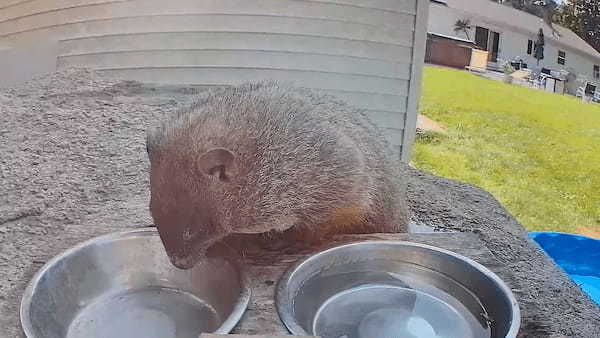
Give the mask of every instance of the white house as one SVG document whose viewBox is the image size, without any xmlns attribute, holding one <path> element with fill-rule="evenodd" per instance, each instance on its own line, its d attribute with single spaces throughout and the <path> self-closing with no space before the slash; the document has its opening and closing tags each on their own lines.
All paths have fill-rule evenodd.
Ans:
<svg viewBox="0 0 600 338">
<path fill-rule="evenodd" d="M 494 66 L 499 60 L 514 61 L 522 60 L 531 68 L 536 68 L 542 67 L 558 71 L 564 70 L 576 73 L 580 81 L 600 82 L 600 53 L 569 29 L 555 25 L 558 35 L 554 35 L 551 28 L 536 16 L 490 0 L 431 0 L 428 28 L 429 33 L 438 34 L 471 40 L 479 47 L 488 51 L 490 66 Z M 545 33 L 545 44 L 544 58 L 537 67 L 537 60 L 533 57 L 534 52 L 533 48 L 540 27 Z M 468 33 L 461 31 L 454 31 L 457 20 L 470 20 L 471 28 Z"/>
</svg>

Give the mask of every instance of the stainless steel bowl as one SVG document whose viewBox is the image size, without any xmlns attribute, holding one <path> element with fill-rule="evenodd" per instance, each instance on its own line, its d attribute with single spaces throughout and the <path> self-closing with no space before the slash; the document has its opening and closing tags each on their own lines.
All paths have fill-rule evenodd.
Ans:
<svg viewBox="0 0 600 338">
<path fill-rule="evenodd" d="M 240 319 L 248 304 L 250 292 L 246 278 L 238 264 L 235 255 L 224 247 L 216 248 L 215 258 L 206 258 L 189 270 L 180 270 L 171 265 L 156 230 L 139 230 L 102 236 L 83 243 L 59 255 L 42 267 L 27 287 L 21 303 L 21 321 L 24 332 L 28 338 L 123 337 L 197 338 L 202 332 L 229 333 Z"/>
<path fill-rule="evenodd" d="M 325 338 L 393 338 L 397 337 L 492 338 L 516 338 L 520 324 L 520 310 L 511 290 L 495 274 L 474 261 L 446 250 L 416 243 L 379 241 L 349 244 L 323 251 L 299 262 L 285 273 L 277 286 L 276 303 L 280 317 L 290 332 L 296 335 L 313 335 Z"/>
</svg>

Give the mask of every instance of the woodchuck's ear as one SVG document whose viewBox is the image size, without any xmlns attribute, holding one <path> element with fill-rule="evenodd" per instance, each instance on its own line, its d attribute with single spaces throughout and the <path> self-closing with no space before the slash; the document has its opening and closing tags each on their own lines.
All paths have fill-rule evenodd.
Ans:
<svg viewBox="0 0 600 338">
<path fill-rule="evenodd" d="M 198 163 L 200 170 L 207 175 L 213 176 L 224 182 L 228 182 L 235 173 L 235 155 L 230 150 L 223 148 L 215 148 L 205 152 L 205 153 L 200 156 Z"/>
</svg>

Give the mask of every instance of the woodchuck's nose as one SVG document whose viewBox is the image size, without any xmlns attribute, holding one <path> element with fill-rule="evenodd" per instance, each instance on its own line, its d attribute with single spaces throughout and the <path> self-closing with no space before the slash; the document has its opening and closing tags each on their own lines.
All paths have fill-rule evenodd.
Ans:
<svg viewBox="0 0 600 338">
<path fill-rule="evenodd" d="M 191 269 L 203 255 L 211 241 L 207 239 L 205 234 L 199 232 L 199 228 L 194 228 L 186 226 L 179 226 L 170 224 L 168 225 L 157 225 L 157 229 L 168 257 L 172 264 L 178 268 L 183 269 Z"/>
</svg>

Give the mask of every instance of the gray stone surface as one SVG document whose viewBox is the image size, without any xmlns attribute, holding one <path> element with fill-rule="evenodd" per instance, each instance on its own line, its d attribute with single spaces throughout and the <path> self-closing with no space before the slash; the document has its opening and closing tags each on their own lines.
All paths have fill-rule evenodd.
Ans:
<svg viewBox="0 0 600 338">
<path fill-rule="evenodd" d="M 149 124 L 191 101 L 198 88 L 155 87 L 133 83 L 102 79 L 87 71 L 66 71 L 18 87 L 0 91 L 0 337 L 21 337 L 18 312 L 21 294 L 33 274 L 51 257 L 81 241 L 104 233 L 152 225 L 148 210 L 148 165 L 145 152 L 145 130 Z M 524 312 L 522 337 L 600 337 L 600 310 L 527 238 L 524 230 L 492 196 L 473 186 L 435 177 L 407 167 L 405 173 L 409 180 L 409 200 L 415 223 L 440 229 L 476 233 L 500 262 L 514 274 L 513 288 Z"/>
</svg>

